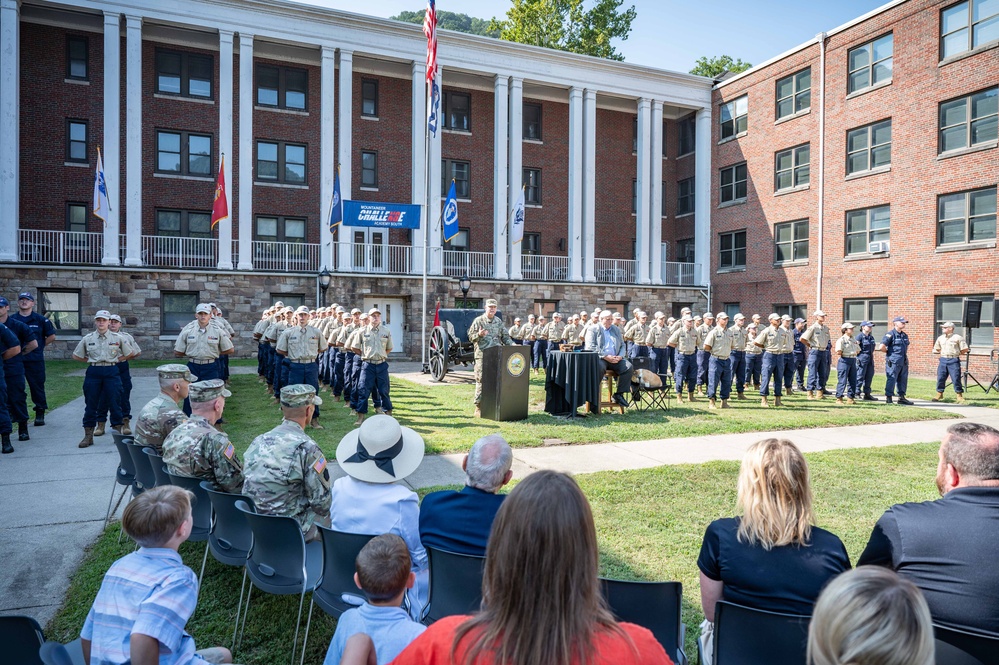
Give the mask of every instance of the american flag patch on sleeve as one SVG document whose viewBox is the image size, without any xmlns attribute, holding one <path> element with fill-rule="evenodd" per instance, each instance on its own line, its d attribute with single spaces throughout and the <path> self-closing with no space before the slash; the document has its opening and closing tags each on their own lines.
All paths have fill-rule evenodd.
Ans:
<svg viewBox="0 0 999 665">
<path fill-rule="evenodd" d="M 235 452 L 234 445 L 230 442 L 225 449 L 223 454 L 226 458 L 231 460 L 233 457 Z"/>
<path fill-rule="evenodd" d="M 326 467 L 327 463 L 325 457 L 321 455 L 317 461 L 313 465 L 313 469 L 318 473 L 322 473 Z"/>
</svg>

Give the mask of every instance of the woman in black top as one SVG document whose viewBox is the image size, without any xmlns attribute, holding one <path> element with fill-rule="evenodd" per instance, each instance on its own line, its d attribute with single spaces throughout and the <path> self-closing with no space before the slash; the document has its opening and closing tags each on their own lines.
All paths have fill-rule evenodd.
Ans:
<svg viewBox="0 0 999 665">
<path fill-rule="evenodd" d="M 813 525 L 812 499 L 807 464 L 799 449 L 789 440 L 772 438 L 754 443 L 746 452 L 739 475 L 737 505 L 743 516 L 716 520 L 707 527 L 698 562 L 703 610 L 707 621 L 714 621 L 715 602 L 724 600 L 762 610 L 809 615 L 820 592 L 827 582 L 851 567 L 843 542 L 838 537 Z"/>
</svg>

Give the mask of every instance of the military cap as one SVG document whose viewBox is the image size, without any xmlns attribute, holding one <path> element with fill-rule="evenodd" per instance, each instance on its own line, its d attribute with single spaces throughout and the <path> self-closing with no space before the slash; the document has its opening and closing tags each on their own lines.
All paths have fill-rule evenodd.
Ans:
<svg viewBox="0 0 999 665">
<path fill-rule="evenodd" d="M 212 302 L 210 303 L 208 303 L 210 308 L 218 309 L 218 307 L 216 303 Z"/>
<path fill-rule="evenodd" d="M 869 321 L 862 321 L 860 325 L 862 326 L 860 327 L 869 327 L 873 328 L 873 322 Z"/>
<path fill-rule="evenodd" d="M 729 317 L 727 313 L 723 311 L 719 312 L 716 318 L 720 319 L 723 318 L 728 319 Z"/>
<path fill-rule="evenodd" d="M 784 320 L 788 321 L 792 321 L 792 319 L 789 314 L 785 314 L 780 317 L 780 318 L 783 322 Z"/>
<path fill-rule="evenodd" d="M 711 318 L 715 318 L 714 315 L 710 312 L 705 312 L 702 318 L 704 319 Z"/>
<path fill-rule="evenodd" d="M 191 383 L 195 382 L 199 379 L 192 374 L 186 365 L 177 363 L 160 365 L 156 368 L 160 379 L 183 379 Z"/>
<path fill-rule="evenodd" d="M 376 307 L 372 307 L 368 312 L 369 316 L 376 313 L 381 314 L 380 310 Z"/>
<path fill-rule="evenodd" d="M 273 306 L 275 308 L 282 308 L 285 306 L 284 305 L 283 301 L 276 301 Z"/>
<path fill-rule="evenodd" d="M 733 316 L 734 320 L 743 320 L 747 317 L 740 312 L 741 313 L 737 313 Z"/>
<path fill-rule="evenodd" d="M 954 328 L 955 324 L 950 321 L 946 321 L 948 322 L 943 323 L 941 327 L 944 329 L 949 328 Z"/>
<path fill-rule="evenodd" d="M 693 316 L 693 320 L 697 321 L 698 320 L 703 320 L 701 316 L 696 314 L 694 315 Z"/>
<path fill-rule="evenodd" d="M 893 319 L 893 323 L 899 322 L 904 323 L 908 323 L 908 320 L 903 316 L 897 316 Z"/>
<path fill-rule="evenodd" d="M 110 320 L 114 321 L 118 321 L 120 324 L 122 321 L 120 315 L 116 314 L 112 314 L 111 313 Z"/>
<path fill-rule="evenodd" d="M 18 299 L 25 299 L 33 301 L 35 300 L 33 296 L 30 292 L 22 292 L 18 295 Z"/>
<path fill-rule="evenodd" d="M 339 313 L 345 313 L 345 308 L 341 306 L 337 306 L 336 308 L 336 312 Z"/>
<path fill-rule="evenodd" d="M 813 315 L 816 316 L 824 316 L 826 315 L 824 311 L 820 309 L 817 309 L 814 313 Z"/>
<path fill-rule="evenodd" d="M 841 327 L 841 329 L 845 330 L 846 329 L 851 329 L 855 328 L 854 324 L 853 324 L 849 322 L 844 322 Z"/>
<path fill-rule="evenodd" d="M 219 397 L 231 397 L 231 392 L 226 389 L 223 379 L 212 379 L 196 382 L 191 384 L 189 390 L 189 397 L 190 401 L 199 403 L 211 401 Z"/>
<path fill-rule="evenodd" d="M 681 320 L 684 321 L 693 321 L 692 317 L 688 314 L 686 314 L 682 316 Z"/>
<path fill-rule="evenodd" d="M 291 307 L 289 306 L 285 306 L 283 310 L 286 313 L 294 313 L 295 310 Z"/>
<path fill-rule="evenodd" d="M 488 307 L 498 307 L 498 301 L 495 299 L 487 299 L 485 302 L 485 306 Z"/>
<path fill-rule="evenodd" d="M 94 316 L 94 320 L 103 318 L 104 319 L 109 320 L 111 315 L 109 311 L 105 310 L 98 310 Z"/>
<path fill-rule="evenodd" d="M 2 297 L 0 297 L 0 307 L 5 307 L 9 306 L 9 302 L 6 298 Z"/>
<path fill-rule="evenodd" d="M 554 312 L 552 315 L 553 318 L 557 317 L 561 318 L 562 316 L 562 314 L 558 312 Z"/>
<path fill-rule="evenodd" d="M 363 312 L 361 313 L 360 313 L 359 317 L 361 320 L 365 320 L 369 318 L 369 316 L 367 313 Z"/>
<path fill-rule="evenodd" d="M 772 314 L 768 315 L 768 320 L 780 320 L 781 316 L 775 313 L 770 313 Z"/>
<path fill-rule="evenodd" d="M 352 315 L 361 313 L 361 310 L 357 308 L 354 308 L 350 310 L 351 315 Z"/>
<path fill-rule="evenodd" d="M 297 407 L 306 406 L 311 404 L 318 405 L 322 405 L 322 399 L 316 395 L 316 390 L 311 385 L 303 384 L 294 384 L 283 387 L 280 391 L 280 402 L 283 407 Z"/>
<path fill-rule="evenodd" d="M 794 319 L 793 323 L 796 325 L 799 323 L 804 323 L 805 321 L 805 319 L 799 317 L 799 318 Z"/>
<path fill-rule="evenodd" d="M 211 308 L 209 304 L 205 303 L 199 303 L 196 308 L 196 313 L 206 313 L 211 314 Z"/>
<path fill-rule="evenodd" d="M 303 306 L 298 307 L 295 311 L 295 315 L 302 314 L 309 314 L 310 312 L 309 308 L 308 307 L 303 305 Z"/>
</svg>

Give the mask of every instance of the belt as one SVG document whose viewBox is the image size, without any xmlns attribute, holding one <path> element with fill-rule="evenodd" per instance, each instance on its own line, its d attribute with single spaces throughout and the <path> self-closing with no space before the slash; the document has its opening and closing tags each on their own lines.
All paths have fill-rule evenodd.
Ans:
<svg viewBox="0 0 999 665">
<path fill-rule="evenodd" d="M 93 362 L 89 365 L 100 367 L 113 366 L 117 365 L 117 362 Z"/>
<path fill-rule="evenodd" d="M 189 359 L 188 362 L 193 364 L 202 365 L 212 364 L 216 362 L 216 359 Z"/>
<path fill-rule="evenodd" d="M 729 354 L 723 355 L 711 354 L 713 358 L 714 357 L 720 359 L 729 359 L 730 355 Z"/>
<path fill-rule="evenodd" d="M 377 365 L 386 362 L 385 360 L 363 360 L 362 358 L 363 362 L 367 363 L 371 365 Z"/>
<path fill-rule="evenodd" d="M 941 355 L 941 358 L 944 359 L 959 359 L 960 356 L 947 356 Z"/>
<path fill-rule="evenodd" d="M 312 360 L 306 359 L 289 359 L 289 363 L 290 362 L 294 364 L 312 364 L 316 361 Z"/>
</svg>

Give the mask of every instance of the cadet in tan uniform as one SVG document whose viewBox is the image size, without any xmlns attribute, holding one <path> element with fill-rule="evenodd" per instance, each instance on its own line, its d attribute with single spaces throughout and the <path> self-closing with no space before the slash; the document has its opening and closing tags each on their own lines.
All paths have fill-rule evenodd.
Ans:
<svg viewBox="0 0 999 665">
<path fill-rule="evenodd" d="M 238 337 L 238 333 L 222 315 L 222 309 L 215 303 L 208 303 L 212 310 L 212 316 L 211 321 L 224 330 L 231 340 Z M 228 385 L 230 376 L 229 369 L 229 355 L 221 355 L 219 359 L 220 368 L 224 382 Z"/>
<path fill-rule="evenodd" d="M 495 299 L 487 299 L 485 303 L 485 313 L 474 319 L 468 330 L 468 339 L 475 344 L 474 356 L 475 360 L 474 369 L 476 384 L 473 400 L 475 405 L 475 417 L 481 417 L 480 405 L 482 388 L 482 365 L 483 351 L 491 347 L 514 344 L 501 321 L 496 315 L 498 303 Z"/>
<path fill-rule="evenodd" d="M 745 385 L 748 386 L 751 382 L 754 389 L 758 390 L 760 386 L 762 363 L 762 348 L 755 346 L 755 339 L 759 333 L 759 326 L 755 323 L 750 323 L 746 328 L 745 362 L 746 366 L 745 377 Z"/>
<path fill-rule="evenodd" d="M 516 343 L 520 344 L 522 339 L 521 337 L 522 321 L 521 317 L 515 317 L 514 320 L 513 325 L 509 328 L 508 333 L 512 340 Z"/>
<path fill-rule="evenodd" d="M 779 314 L 773 313 L 768 316 L 770 325 L 761 331 L 753 342 L 756 346 L 763 349 L 762 370 L 762 378 L 760 386 L 761 406 L 768 407 L 768 397 L 771 379 L 774 383 L 775 406 L 781 406 L 782 386 L 784 367 L 784 359 L 783 348 L 784 336 L 781 331 Z"/>
<path fill-rule="evenodd" d="M 639 310 L 635 313 L 636 318 L 628 323 L 625 327 L 626 331 L 622 334 L 628 347 L 629 359 L 633 359 L 639 357 L 650 357 L 649 348 L 646 339 L 649 331 L 648 316 L 646 312 Z"/>
<path fill-rule="evenodd" d="M 690 314 L 685 314 L 681 320 L 681 327 L 672 333 L 667 343 L 669 347 L 675 348 L 676 354 L 676 366 L 675 383 L 678 402 L 682 402 L 683 389 L 685 383 L 688 393 L 688 400 L 693 403 L 697 369 L 696 354 L 697 348 L 696 344 L 697 334 Z"/>
<path fill-rule="evenodd" d="M 102 396 L 108 400 L 112 429 L 120 432 L 122 417 L 120 403 L 121 381 L 116 365 L 121 359 L 130 355 L 130 348 L 125 338 L 109 330 L 110 314 L 107 310 L 99 310 L 94 317 L 96 330 L 84 336 L 78 344 L 72 354 L 74 359 L 89 363 L 83 386 L 85 401 L 83 424 L 85 434 L 78 447 L 83 448 L 93 445 L 93 436 L 97 418 L 97 412 Z"/>
<path fill-rule="evenodd" d="M 714 328 L 714 315 L 710 312 L 705 312 L 701 319 L 701 323 L 698 325 L 695 317 L 695 329 L 697 333 L 697 388 L 703 395 L 707 380 L 708 374 L 710 353 L 704 350 L 704 343 L 708 333 Z"/>
<path fill-rule="evenodd" d="M 943 334 L 938 337 L 934 344 L 933 353 L 940 354 L 937 375 L 936 396 L 932 401 L 937 402 L 942 401 L 948 375 L 953 384 L 956 395 L 957 402 L 965 402 L 963 395 L 964 391 L 961 380 L 961 356 L 970 353 L 969 347 L 962 336 L 954 333 L 954 323 L 949 321 L 942 325 Z"/>
<path fill-rule="evenodd" d="M 855 404 L 855 398 L 858 393 L 857 386 L 856 365 L 859 346 L 853 337 L 854 324 L 845 321 L 841 327 L 843 335 L 835 342 L 834 350 L 837 357 L 837 374 L 836 401 L 837 405 L 843 405 L 843 398 L 845 393 L 849 404 Z"/>
<path fill-rule="evenodd" d="M 287 363 L 284 357 L 278 354 L 276 348 L 278 339 L 283 332 L 294 323 L 294 310 L 289 307 L 283 307 L 277 314 L 275 322 L 268 328 L 263 337 L 268 343 L 272 351 L 273 363 L 269 391 L 272 395 L 272 403 L 277 403 L 280 390 L 282 386 L 287 384 Z"/>
<path fill-rule="evenodd" d="M 579 316 L 575 314 L 570 316 L 569 321 L 563 330 L 562 338 L 565 344 L 576 346 L 578 342 L 579 328 Z"/>
<path fill-rule="evenodd" d="M 621 326 L 622 336 L 625 342 L 626 357 L 632 358 L 631 351 L 635 338 L 633 334 L 633 330 L 639 323 L 639 316 L 642 309 L 637 307 L 632 310 L 632 318 L 628 320 Z"/>
<path fill-rule="evenodd" d="M 826 354 L 827 347 L 831 340 L 829 328 L 824 324 L 826 313 L 820 309 L 814 312 L 815 322 L 802 333 L 800 340 L 808 350 L 807 368 L 808 372 L 806 387 L 809 399 L 824 399 L 829 372 L 829 366 Z"/>
<path fill-rule="evenodd" d="M 652 371 L 657 374 L 668 374 L 669 347 L 668 342 L 670 334 L 664 313 L 657 311 L 654 315 L 654 321 L 648 328 L 644 341 L 648 348 Z"/>
<path fill-rule="evenodd" d="M 715 409 L 720 383 L 721 408 L 729 408 L 728 401 L 732 387 L 731 356 L 733 345 L 733 338 L 731 332 L 727 328 L 729 318 L 726 312 L 719 312 L 717 318 L 717 325 L 707 334 L 704 344 L 704 350 L 710 353 L 708 375 L 708 385 L 709 409 Z"/>
<path fill-rule="evenodd" d="M 553 350 L 558 351 L 559 344 L 561 343 L 566 325 L 562 320 L 562 315 L 558 312 L 552 313 L 552 322 L 548 324 L 545 330 L 545 336 L 547 340 L 546 347 L 546 356 L 542 365 L 543 367 L 547 367 L 547 360 Z"/>
<path fill-rule="evenodd" d="M 785 314 L 781 316 L 782 350 L 784 361 L 783 383 L 785 393 L 789 396 L 793 394 L 794 376 L 796 365 L 794 354 L 795 338 L 795 331 L 792 319 L 789 315 Z"/>
<path fill-rule="evenodd" d="M 381 313 L 376 307 L 368 311 L 369 325 L 354 336 L 354 353 L 359 354 L 362 361 L 358 395 L 354 409 L 358 415 L 355 425 L 360 426 L 363 422 L 368 409 L 368 398 L 372 391 L 376 391 L 376 412 L 391 415 L 392 405 L 389 394 L 390 390 L 388 356 L 393 349 L 391 333 L 388 327 L 381 325 Z"/>
<path fill-rule="evenodd" d="M 175 356 L 186 357 L 189 370 L 203 381 L 222 377 L 222 369 L 217 361 L 221 355 L 233 353 L 234 347 L 228 336 L 221 328 L 211 323 L 211 307 L 205 302 L 196 307 L 196 320 L 186 325 L 179 334 L 174 347 Z M 183 411 L 189 416 L 191 412 L 189 399 L 185 399 Z"/>
<path fill-rule="evenodd" d="M 746 367 L 745 348 L 748 340 L 745 326 L 746 318 L 742 313 L 736 313 L 733 318 L 734 325 L 728 329 L 732 337 L 731 368 L 736 387 L 737 399 L 745 400 Z"/>
<path fill-rule="evenodd" d="M 262 312 L 260 320 L 256 323 L 252 332 L 252 337 L 258 344 L 257 352 L 258 354 L 258 364 L 257 368 L 258 382 L 265 383 L 266 358 L 267 351 L 265 349 L 266 344 L 261 339 L 263 334 L 270 323 L 270 317 L 272 312 L 272 308 L 267 308 Z"/>
<path fill-rule="evenodd" d="M 530 337 L 533 339 L 532 367 L 536 376 L 540 370 L 544 370 L 546 361 L 548 344 L 547 337 L 547 321 L 544 315 L 537 316 L 537 322 L 533 329 Z"/>
<path fill-rule="evenodd" d="M 311 385 L 318 395 L 319 389 L 317 358 L 327 347 L 327 340 L 318 329 L 309 324 L 311 317 L 307 307 L 301 305 L 296 312 L 296 325 L 287 328 L 280 334 L 276 347 L 276 352 L 285 359 L 288 368 L 287 385 L 302 384 Z M 320 410 L 317 404 L 310 425 L 316 429 L 324 429 L 320 423 Z"/>
</svg>

